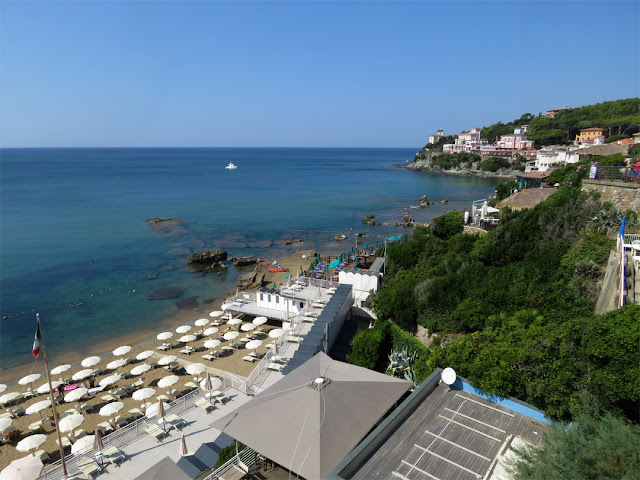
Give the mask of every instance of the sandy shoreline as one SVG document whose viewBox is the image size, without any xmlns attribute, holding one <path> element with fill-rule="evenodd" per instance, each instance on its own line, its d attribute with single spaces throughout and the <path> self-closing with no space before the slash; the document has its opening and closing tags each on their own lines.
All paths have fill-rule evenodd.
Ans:
<svg viewBox="0 0 640 480">
<path fill-rule="evenodd" d="M 149 327 L 140 327 L 129 331 L 121 336 L 111 338 L 98 343 L 92 343 L 81 348 L 63 352 L 50 356 L 49 361 L 51 369 L 60 364 L 71 364 L 73 369 L 79 366 L 81 360 L 91 355 L 111 356 L 112 350 L 122 345 L 129 345 L 134 347 L 138 345 L 157 346 L 156 334 L 162 331 L 174 331 L 177 326 L 187 323 L 192 324 L 198 318 L 209 318 L 209 312 L 219 309 L 225 299 L 202 307 L 196 311 L 182 311 L 168 318 L 154 323 L 153 333 L 149 331 Z M 19 379 L 27 374 L 44 372 L 44 365 L 41 358 L 28 363 L 0 369 L 0 383 L 6 384 L 10 387 L 16 384 Z M 302 255 L 308 256 L 316 250 L 307 249 L 298 251 L 277 262 L 290 269 L 289 273 L 294 275 L 301 268 L 308 268 L 309 258 L 302 259 Z M 269 272 L 265 268 L 261 269 L 265 274 L 265 282 L 274 282 L 278 284 L 284 281 L 283 277 L 288 272 Z M 225 298 L 235 293 L 235 288 L 228 290 Z M 45 333 L 45 341 L 51 343 L 56 339 L 47 338 Z M 251 272 L 248 268 L 245 272 Z"/>
<path fill-rule="evenodd" d="M 132 368 L 145 362 L 135 359 L 137 355 L 147 349 L 155 352 L 146 362 L 157 362 L 163 355 L 175 355 L 179 364 L 183 366 L 193 363 L 203 363 L 211 375 L 218 375 L 227 372 L 243 378 L 253 371 L 255 364 L 241 359 L 251 352 L 243 348 L 210 361 L 201 358 L 207 352 L 203 345 L 207 337 L 203 337 L 189 344 L 198 351 L 190 355 L 179 353 L 183 346 L 177 340 L 181 335 L 174 333 L 178 325 L 192 325 L 191 333 L 200 333 L 201 328 L 193 326 L 196 319 L 203 318 L 213 321 L 209 313 L 220 308 L 224 300 L 207 305 L 197 311 L 186 311 L 153 324 L 152 329 L 142 327 L 118 337 L 111 338 L 99 343 L 92 343 L 82 348 L 53 355 L 49 359 L 50 369 L 62 364 L 72 364 L 71 368 L 62 375 L 52 375 L 52 381 L 63 377 L 68 378 L 81 369 L 80 362 L 88 356 L 97 355 L 101 357 L 100 363 L 93 368 L 105 368 L 108 363 L 118 358 L 111 353 L 117 346 L 128 345 L 132 349 L 124 356 L 132 361 L 117 372 L 130 372 Z M 107 402 L 101 397 L 140 380 L 147 387 L 156 388 L 155 396 L 148 401 L 155 402 L 158 395 L 168 395 L 170 389 L 157 387 L 157 380 L 170 374 L 162 368 L 154 368 L 141 375 L 119 380 L 94 396 L 86 397 L 77 402 L 59 404 L 57 410 L 59 415 L 84 403 L 89 403 L 95 412 L 84 414 L 85 419 L 80 428 L 90 434 L 95 430 L 97 425 L 110 419 L 96 413 Z M 27 391 L 27 386 L 18 385 L 17 380 L 30 373 L 41 373 L 41 377 L 33 383 L 33 390 L 46 382 L 42 355 L 32 362 L 0 370 L 0 382 L 8 385 L 4 393 L 15 392 L 22 393 Z M 288 268 L 290 272 L 267 272 L 263 266 L 266 282 L 280 284 L 286 281 L 283 277 L 288 274 L 294 275 L 301 268 L 307 268 L 310 261 L 309 256 L 316 250 L 300 250 L 277 262 Z M 46 451 L 53 462 L 59 458 L 55 429 L 47 423 L 42 432 L 47 435 L 47 440 L 38 448 Z M 14 460 L 28 454 L 16 451 L 14 442 L 0 445 L 0 470 Z M 20 432 L 17 441 L 30 434 L 29 425 L 39 420 L 40 414 L 35 414 L 15 417 L 12 425 Z M 20 398 L 4 406 L 5 410 L 9 408 L 26 408 L 49 397 L 45 394 L 29 399 Z M 155 336 L 162 331 L 172 331 L 175 335 L 168 341 L 178 346 L 162 353 L 156 349 L 162 343 Z M 120 413 L 124 417 L 130 417 L 129 410 L 141 407 L 142 402 L 134 400 L 130 395 L 120 398 L 124 406 Z M 173 388 L 185 392 L 187 383 L 195 381 L 193 375 L 182 373 Z M 269 322 L 262 327 L 269 329 L 280 327 L 279 322 Z M 255 351 L 260 354 L 266 353 L 268 349 L 263 345 Z M 108 371 L 96 378 L 96 383 L 113 372 Z M 49 407 L 41 412 L 45 418 L 52 413 Z M 273 340 L 264 336 L 263 341 L 265 345 Z M 220 332 L 208 338 L 221 338 Z M 45 331 L 45 340 L 53 343 L 56 339 L 48 339 Z M 252 316 L 244 319 L 250 321 Z"/>
</svg>

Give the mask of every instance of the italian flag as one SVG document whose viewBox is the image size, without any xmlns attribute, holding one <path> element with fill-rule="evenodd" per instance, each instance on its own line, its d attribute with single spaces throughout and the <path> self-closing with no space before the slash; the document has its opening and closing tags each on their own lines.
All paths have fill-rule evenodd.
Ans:
<svg viewBox="0 0 640 480">
<path fill-rule="evenodd" d="M 38 323 L 37 329 L 35 335 L 32 351 L 33 356 L 37 358 L 39 355 L 40 351 L 41 337 L 40 326 Z"/>
</svg>

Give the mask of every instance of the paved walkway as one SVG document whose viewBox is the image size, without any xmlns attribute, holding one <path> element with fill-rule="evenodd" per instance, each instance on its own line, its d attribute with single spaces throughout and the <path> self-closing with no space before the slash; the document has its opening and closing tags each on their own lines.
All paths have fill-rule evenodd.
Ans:
<svg viewBox="0 0 640 480">
<path fill-rule="evenodd" d="M 229 388 L 225 393 L 231 399 L 223 405 L 208 414 L 196 407 L 180 416 L 188 423 L 181 431 L 173 428 L 161 443 L 147 435 L 120 449 L 126 454 L 126 460 L 118 466 L 112 465 L 105 465 L 104 470 L 97 478 L 104 480 L 110 480 L 135 479 L 135 478 L 167 456 L 176 463 L 180 458 L 180 445 L 181 433 L 184 433 L 188 451 L 195 452 L 203 443 L 213 442 L 222 447 L 232 444 L 232 438 L 211 427 L 210 424 L 247 402 L 252 398 Z M 82 474 L 72 478 L 82 479 L 86 477 Z"/>
</svg>

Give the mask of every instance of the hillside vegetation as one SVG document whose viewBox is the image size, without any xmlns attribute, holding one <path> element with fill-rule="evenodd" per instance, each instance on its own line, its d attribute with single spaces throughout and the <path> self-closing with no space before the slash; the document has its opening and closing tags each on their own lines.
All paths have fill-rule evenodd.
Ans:
<svg viewBox="0 0 640 480">
<path fill-rule="evenodd" d="M 527 113 L 509 123 L 503 124 L 502 121 L 482 129 L 481 137 L 487 139 L 491 144 L 497 137 L 513 132 L 514 128 L 527 124 L 532 127 L 527 134 L 529 138 L 535 140 L 535 146 L 539 148 L 546 145 L 571 143 L 582 128 L 599 127 L 604 128 L 606 136 L 619 136 L 619 138 L 625 138 L 640 131 L 640 98 L 631 98 L 605 102 L 593 105 L 566 109 L 556 113 L 555 118 L 543 118 Z"/>
<path fill-rule="evenodd" d="M 476 386 L 492 393 L 519 398 L 545 411 L 548 416 L 560 420 L 569 420 L 582 392 L 587 392 L 604 408 L 637 421 L 637 402 L 640 397 L 639 306 L 632 306 L 601 316 L 593 313 L 608 254 L 615 244 L 607 235 L 619 226 L 620 214 L 614 209 L 603 209 L 595 198 L 580 191 L 581 168 L 574 167 L 573 172 L 565 172 L 562 186 L 557 193 L 534 209 L 503 213 L 499 228 L 482 236 L 463 234 L 459 214 L 454 212 L 438 218 L 431 228 L 418 227 L 408 241 L 389 246 L 387 275 L 372 304 L 380 322 L 364 337 L 355 337 L 350 361 L 384 371 L 389 350 L 402 338 L 402 345 L 410 345 L 396 330 L 411 334 L 421 325 L 434 335 L 431 347 L 410 344 L 419 354 L 414 368 L 420 380 L 437 367 L 452 367 Z M 372 338 L 377 346 L 369 349 Z"/>
</svg>

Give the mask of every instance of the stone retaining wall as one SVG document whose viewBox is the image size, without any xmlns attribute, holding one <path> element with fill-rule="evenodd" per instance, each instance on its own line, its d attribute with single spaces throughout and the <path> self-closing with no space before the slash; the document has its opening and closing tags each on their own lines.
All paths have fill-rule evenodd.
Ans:
<svg viewBox="0 0 640 480">
<path fill-rule="evenodd" d="M 630 209 L 640 213 L 640 183 L 627 183 L 597 180 L 592 180 L 584 179 L 582 185 L 582 191 L 598 191 L 601 195 L 601 202 L 611 202 L 623 212 Z"/>
</svg>

